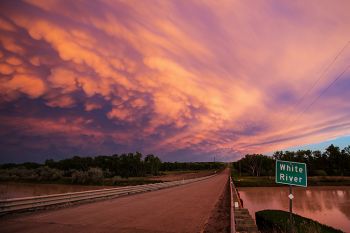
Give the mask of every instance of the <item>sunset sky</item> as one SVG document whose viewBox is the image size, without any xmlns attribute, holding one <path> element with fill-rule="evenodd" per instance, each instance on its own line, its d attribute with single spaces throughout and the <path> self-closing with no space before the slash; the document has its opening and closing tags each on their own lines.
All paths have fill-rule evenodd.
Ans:
<svg viewBox="0 0 350 233">
<path fill-rule="evenodd" d="M 177 0 L 74 1 L 66 0 L 40 0 L 28 1 L 2 0 L 0 7 L 0 162 L 44 161 L 49 158 L 59 159 L 77 155 L 86 156 L 140 151 L 145 154 L 153 153 L 166 161 L 211 161 L 215 155 L 216 160 L 227 161 L 235 160 L 247 153 L 268 153 L 272 151 L 290 148 L 297 149 L 313 143 L 316 150 L 330 140 L 342 146 L 350 144 L 350 0 L 285 1 Z"/>
</svg>

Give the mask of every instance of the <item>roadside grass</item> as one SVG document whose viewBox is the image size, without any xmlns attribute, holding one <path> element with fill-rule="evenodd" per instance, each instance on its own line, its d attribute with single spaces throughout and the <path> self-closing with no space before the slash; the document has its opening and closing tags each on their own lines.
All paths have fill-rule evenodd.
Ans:
<svg viewBox="0 0 350 233">
<path fill-rule="evenodd" d="M 216 170 L 178 170 L 176 171 L 166 171 L 162 172 L 159 176 L 153 176 L 149 175 L 144 177 L 133 177 L 125 178 L 118 176 L 113 177 L 109 178 L 101 178 L 97 180 L 93 180 L 87 179 L 83 182 L 77 182 L 71 177 L 62 177 L 55 179 L 50 180 L 42 179 L 38 179 L 38 177 L 26 176 L 28 177 L 14 177 L 0 176 L 0 183 L 13 182 L 22 183 L 45 184 L 57 184 L 74 185 L 111 186 L 124 186 L 139 185 L 164 182 L 163 178 L 169 176 L 173 176 L 189 174 L 197 174 L 202 173 L 205 175 L 213 174 Z"/>
<path fill-rule="evenodd" d="M 182 170 L 166 171 L 161 171 L 160 174 L 163 175 L 174 175 L 178 174 L 191 173 L 206 173 L 206 172 L 210 173 L 215 171 L 215 169 L 210 169 L 212 170 Z"/>
<path fill-rule="evenodd" d="M 237 188 L 238 187 L 269 187 L 282 186 L 280 185 L 275 183 L 275 181 L 274 177 L 257 177 L 247 176 L 243 176 L 241 177 L 237 177 L 233 178 L 233 181 Z"/>
<path fill-rule="evenodd" d="M 160 183 L 164 181 L 158 180 L 151 180 L 144 177 L 139 177 L 123 178 L 115 177 L 113 178 L 108 178 L 104 179 L 104 181 L 103 185 L 112 186 L 122 186 L 139 185 L 155 183 Z"/>
<path fill-rule="evenodd" d="M 275 177 L 273 176 L 261 176 L 257 177 L 249 176 L 242 176 L 240 177 L 236 175 L 233 175 L 232 177 L 234 184 L 238 187 L 275 187 L 282 186 L 282 185 L 275 183 Z M 310 176 L 312 177 L 308 177 L 308 186 L 350 186 L 350 177 L 348 176 L 340 177 L 342 176 Z"/>
<path fill-rule="evenodd" d="M 291 228 L 289 217 L 289 212 L 284 211 L 280 210 L 263 210 L 255 213 L 256 221 L 258 228 L 261 233 L 289 233 Z M 297 214 L 293 214 L 293 225 L 294 233 L 342 233 L 342 231 L 326 225 L 320 223 L 311 219 L 303 217 Z"/>
<path fill-rule="evenodd" d="M 72 181 L 72 178 L 68 177 L 64 177 L 59 179 L 50 181 L 44 180 L 40 180 L 33 178 L 29 178 L 13 179 L 9 180 L 0 179 L 0 183 L 12 182 L 21 183 L 45 184 L 58 184 L 71 185 L 102 186 L 124 186 L 139 185 L 164 182 L 161 180 L 155 180 L 148 179 L 144 177 L 120 178 L 121 177 L 105 178 L 102 181 L 94 182 L 76 183 Z"/>
<path fill-rule="evenodd" d="M 310 176 L 312 177 L 308 177 L 308 185 L 313 186 L 350 186 L 350 176 Z"/>
</svg>

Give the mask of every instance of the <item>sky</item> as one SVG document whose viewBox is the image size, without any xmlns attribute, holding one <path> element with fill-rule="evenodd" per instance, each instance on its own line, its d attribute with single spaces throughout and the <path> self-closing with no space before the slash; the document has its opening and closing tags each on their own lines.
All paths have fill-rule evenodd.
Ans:
<svg viewBox="0 0 350 233">
<path fill-rule="evenodd" d="M 277 150 L 305 148 L 308 144 L 313 148 L 324 148 L 324 143 L 331 142 L 341 146 L 350 144 L 350 0 L 275 1 L 195 0 L 164 1 L 160 0 L 92 1 L 48 0 L 2 0 L 0 4 L 0 162 L 43 161 L 50 158 L 61 159 L 75 155 L 88 156 L 139 151 L 144 154 L 153 153 L 165 161 L 212 161 L 214 157 L 218 161 L 234 161 L 248 153 L 266 153 Z"/>
</svg>

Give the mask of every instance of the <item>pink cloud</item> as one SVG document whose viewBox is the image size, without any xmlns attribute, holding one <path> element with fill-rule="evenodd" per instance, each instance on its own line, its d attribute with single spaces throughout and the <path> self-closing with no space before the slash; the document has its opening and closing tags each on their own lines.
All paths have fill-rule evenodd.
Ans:
<svg viewBox="0 0 350 233">
<path fill-rule="evenodd" d="M 263 152 L 327 139 L 349 134 L 348 121 L 349 112 L 348 93 L 341 92 L 321 98 L 308 112 L 297 117 L 349 62 L 350 48 L 346 49 L 299 106 L 295 104 L 312 85 L 326 67 L 350 38 L 348 6 L 348 1 L 330 2 L 313 1 L 288 3 L 270 2 L 203 1 L 200 5 L 195 1 L 189 1 L 186 6 L 178 2 L 156 1 L 152 4 L 132 1 L 122 2 L 103 1 L 99 4 L 84 5 L 73 2 L 63 4 L 55 0 L 5 4 L 0 13 L 1 46 L 0 57 L 0 77 L 1 103 L 14 104 L 24 96 L 34 100 L 43 101 L 46 107 L 71 113 L 75 111 L 84 116 L 94 113 L 112 125 L 129 127 L 120 129 L 117 135 L 109 135 L 101 128 L 88 131 L 100 138 L 114 137 L 133 147 L 141 137 L 150 149 L 164 153 L 185 149 L 226 153 Z M 77 124 L 76 135 L 85 135 L 86 129 L 75 120 L 71 125 Z M 61 132 L 60 127 L 47 123 L 50 132 Z M 34 135 L 42 132 L 38 124 L 32 122 Z"/>
</svg>

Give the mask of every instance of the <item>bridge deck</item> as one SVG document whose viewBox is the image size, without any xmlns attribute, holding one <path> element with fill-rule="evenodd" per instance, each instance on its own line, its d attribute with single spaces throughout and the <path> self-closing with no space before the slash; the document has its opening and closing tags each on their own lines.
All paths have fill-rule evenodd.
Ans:
<svg viewBox="0 0 350 233">
<path fill-rule="evenodd" d="M 34 233 L 47 232 L 51 233 L 62 232 L 72 232 L 76 233 L 83 232 L 154 232 L 199 232 L 203 230 L 212 210 L 223 191 L 227 182 L 228 170 L 222 173 L 209 179 L 190 184 L 157 191 L 114 199 L 67 208 L 38 213 L 25 216 L 11 217 L 4 219 L 0 219 L 1 229 L 2 233 L 10 232 L 12 233 L 19 232 Z"/>
</svg>

